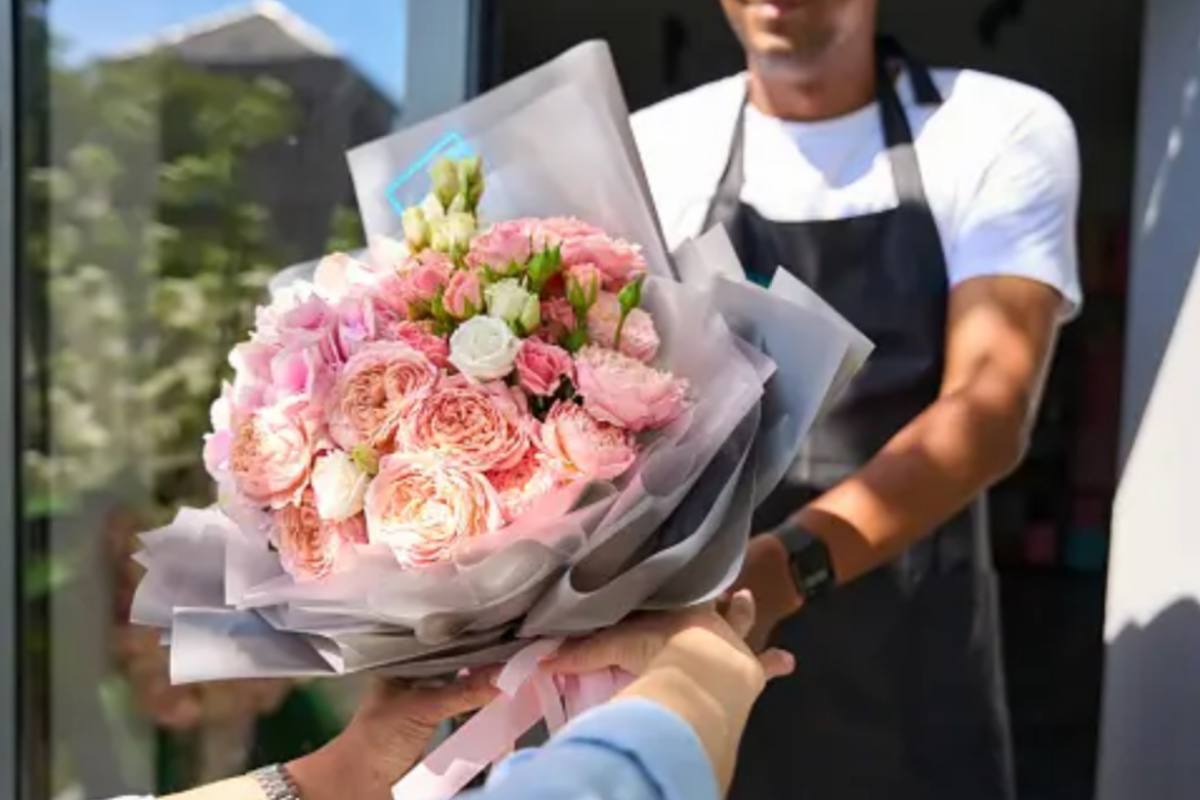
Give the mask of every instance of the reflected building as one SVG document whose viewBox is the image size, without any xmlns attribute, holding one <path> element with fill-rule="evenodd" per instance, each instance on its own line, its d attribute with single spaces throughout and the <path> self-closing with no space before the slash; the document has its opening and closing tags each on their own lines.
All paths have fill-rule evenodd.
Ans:
<svg viewBox="0 0 1200 800">
<path fill-rule="evenodd" d="M 296 117 L 292 135 L 259 148 L 239 165 L 252 199 L 269 211 L 275 247 L 290 261 L 312 258 L 323 252 L 335 209 L 356 206 L 344 152 L 354 146 L 388 134 L 400 114 L 400 105 L 380 89 L 321 32 L 276 0 L 259 0 L 250 5 L 169 28 L 111 57 L 120 60 L 165 52 L 187 64 L 209 72 L 253 79 L 265 77 L 277 80 L 289 89 Z"/>
</svg>

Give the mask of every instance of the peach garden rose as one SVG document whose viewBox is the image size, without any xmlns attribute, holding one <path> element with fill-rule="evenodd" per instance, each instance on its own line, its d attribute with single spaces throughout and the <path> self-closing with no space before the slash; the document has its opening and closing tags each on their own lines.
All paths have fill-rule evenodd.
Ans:
<svg viewBox="0 0 1200 800">
<path fill-rule="evenodd" d="M 480 473 L 451 465 L 436 458 L 404 455 L 391 455 L 382 460 L 380 471 L 372 481 L 366 496 L 365 510 L 368 539 L 373 544 L 383 544 L 390 548 L 400 565 L 411 568 L 431 565 L 449 558 L 454 547 L 462 541 L 497 530 L 504 522 L 494 489 Z"/>
<path fill-rule="evenodd" d="M 304 488 L 308 479 L 314 446 L 312 431 L 312 411 L 304 401 L 298 400 L 257 409 L 237 422 L 230 445 L 228 463 L 236 488 L 248 499 L 261 505 L 278 508 L 296 499 Z"/>
<path fill-rule="evenodd" d="M 338 522 L 323 520 L 317 512 L 312 491 L 307 489 L 299 502 L 287 505 L 274 513 L 276 544 L 279 550 L 281 564 L 288 573 L 298 580 L 312 580 L 321 578 L 334 571 L 345 547 L 357 543 L 365 543 L 365 522 L 361 514 Z"/>
<path fill-rule="evenodd" d="M 496 396 L 484 386 L 470 384 L 461 380 L 446 382 L 419 400 L 407 414 L 397 437 L 401 447 L 410 452 L 431 454 L 463 468 L 480 471 L 510 467 L 518 462 L 529 444 L 527 433 L 520 424 L 511 398 Z"/>
<path fill-rule="evenodd" d="M 374 448 L 384 445 L 393 433 L 402 413 L 408 405 L 432 389 L 438 378 L 438 369 L 423 355 L 402 342 L 376 342 L 363 347 L 345 365 L 333 390 L 328 411 L 330 436 L 338 446 L 349 452 L 359 443 Z"/>
</svg>

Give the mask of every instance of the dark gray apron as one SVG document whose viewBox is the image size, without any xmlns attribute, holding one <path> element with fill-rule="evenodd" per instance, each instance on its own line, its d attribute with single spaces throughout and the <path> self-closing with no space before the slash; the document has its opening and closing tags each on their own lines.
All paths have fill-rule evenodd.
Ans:
<svg viewBox="0 0 1200 800">
<path fill-rule="evenodd" d="M 797 673 L 770 685 L 754 710 L 740 752 L 732 799 L 745 800 L 804 797 L 816 800 L 922 798 L 941 800 L 1006 800 L 1014 795 L 1001 661 L 996 583 L 988 546 L 983 498 L 895 560 L 816 602 L 779 627 L 776 643 L 796 654 Z M 843 220 L 799 223 L 769 221 L 739 200 L 743 183 L 743 120 L 739 118 L 727 165 L 708 216 L 709 223 L 724 223 L 751 278 L 758 278 L 783 264 L 875 342 L 876 350 L 841 399 L 814 429 L 790 479 L 759 510 L 754 530 L 765 531 L 870 460 L 892 436 L 937 398 L 942 377 L 948 285 L 945 257 L 923 186 L 910 126 L 892 82 L 892 65 L 906 67 L 920 104 L 938 104 L 942 100 L 927 70 L 885 41 L 879 55 L 878 103 L 900 206 L 893 210 Z"/>
</svg>

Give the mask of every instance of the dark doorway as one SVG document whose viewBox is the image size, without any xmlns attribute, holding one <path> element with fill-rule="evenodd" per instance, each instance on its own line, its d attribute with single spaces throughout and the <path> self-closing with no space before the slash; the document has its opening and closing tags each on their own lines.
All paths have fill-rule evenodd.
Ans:
<svg viewBox="0 0 1200 800">
<path fill-rule="evenodd" d="M 1099 4 L 1081 0 L 1037 4 L 1022 0 L 910 0 L 902 3 L 881 3 L 882 26 L 930 64 L 969 67 L 997 73 L 1043 88 L 1060 100 L 1074 118 L 1081 144 L 1084 184 L 1079 233 L 1082 277 L 1086 296 L 1084 314 L 1064 331 L 1029 456 L 1021 469 L 992 493 L 993 546 L 1002 581 L 1009 698 L 1014 726 L 1021 798 L 1092 798 L 1103 648 L 1102 633 L 1108 530 L 1115 481 L 1124 326 L 1127 246 L 1132 184 L 1143 3 L 1139 0 Z M 741 69 L 741 53 L 716 0 L 633 0 L 564 4 L 548 0 L 484 0 L 480 86 L 490 87 L 548 59 L 580 40 L 602 38 L 610 42 L 631 110 Z"/>
</svg>

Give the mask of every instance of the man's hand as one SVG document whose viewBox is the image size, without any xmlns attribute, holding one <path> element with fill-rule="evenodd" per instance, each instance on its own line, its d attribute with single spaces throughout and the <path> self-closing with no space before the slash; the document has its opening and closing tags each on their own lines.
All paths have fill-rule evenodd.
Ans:
<svg viewBox="0 0 1200 800">
<path fill-rule="evenodd" d="M 496 696 L 498 691 L 492 684 L 495 670 L 476 672 L 463 680 L 439 686 L 425 687 L 399 681 L 377 680 L 344 732 L 323 748 L 290 763 L 287 767 L 307 800 L 352 797 L 364 800 L 387 800 L 390 796 L 390 787 L 420 759 L 439 724 L 444 720 L 478 709 Z"/>
<path fill-rule="evenodd" d="M 754 652 L 761 652 L 767 645 L 774 630 L 780 622 L 799 610 L 803 601 L 796 589 L 789 565 L 789 556 L 783 545 L 774 535 L 758 535 L 750 540 L 742 570 L 735 588 L 747 588 L 753 592 L 756 601 L 757 613 L 755 623 L 745 639 Z"/>
</svg>

